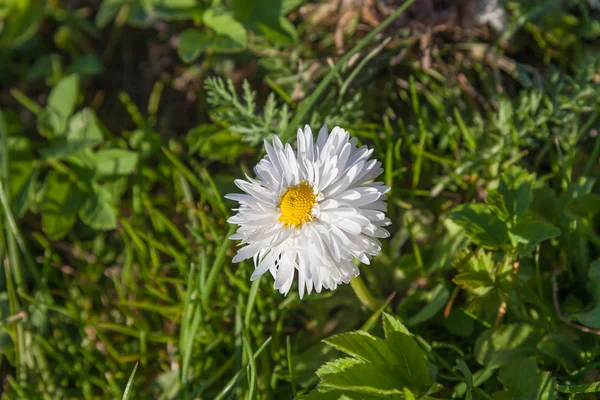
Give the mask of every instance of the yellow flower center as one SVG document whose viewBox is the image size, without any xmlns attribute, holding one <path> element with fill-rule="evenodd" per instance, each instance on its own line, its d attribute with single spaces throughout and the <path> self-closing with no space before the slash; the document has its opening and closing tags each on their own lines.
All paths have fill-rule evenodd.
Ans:
<svg viewBox="0 0 600 400">
<path fill-rule="evenodd" d="M 279 220 L 285 227 L 296 227 L 305 222 L 309 222 L 313 219 L 311 211 L 315 203 L 316 196 L 313 192 L 313 186 L 303 180 L 301 183 L 295 186 L 288 188 L 284 194 L 280 197 L 280 206 L 281 214 Z"/>
</svg>

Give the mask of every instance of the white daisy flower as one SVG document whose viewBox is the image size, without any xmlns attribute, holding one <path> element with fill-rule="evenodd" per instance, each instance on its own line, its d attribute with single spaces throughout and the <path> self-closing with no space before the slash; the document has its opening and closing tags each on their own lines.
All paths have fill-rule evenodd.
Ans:
<svg viewBox="0 0 600 400">
<path fill-rule="evenodd" d="M 389 237 L 389 232 L 383 228 L 392 222 L 383 214 L 387 211 L 386 194 L 390 188 L 381 182 L 370 182 L 382 173 L 381 162 L 368 159 L 374 151 L 364 146 L 357 148 L 357 138 L 349 138 L 349 132 L 336 126 L 329 135 L 325 124 L 321 129 L 315 143 L 309 126 L 298 130 L 296 152 L 289 143 L 285 145 L 275 136 L 272 145 L 265 141 L 267 155 L 253 168 L 258 179 L 236 180 L 235 184 L 247 194 L 228 194 L 226 198 L 239 202 L 240 206 L 227 222 L 239 225 L 238 231 L 229 239 L 240 240 L 242 245 L 232 262 L 238 262 L 252 257 L 256 266 L 250 280 L 255 280 L 268 270 L 275 279 L 274 288 L 287 295 L 297 270 L 299 296 L 303 297 L 305 290 L 310 294 L 313 289 L 319 294 L 323 288 L 332 290 L 360 273 L 352 258 L 366 264 L 381 250 L 380 238 Z"/>
</svg>

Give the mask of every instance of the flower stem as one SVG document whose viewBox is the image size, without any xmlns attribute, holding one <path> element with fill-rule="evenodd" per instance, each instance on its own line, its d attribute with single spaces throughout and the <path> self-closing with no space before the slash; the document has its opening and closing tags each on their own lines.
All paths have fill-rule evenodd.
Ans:
<svg viewBox="0 0 600 400">
<path fill-rule="evenodd" d="M 381 301 L 377 300 L 368 288 L 360 275 L 351 278 L 350 284 L 356 295 L 362 304 L 369 308 L 372 312 L 376 310 L 381 306 Z"/>
</svg>

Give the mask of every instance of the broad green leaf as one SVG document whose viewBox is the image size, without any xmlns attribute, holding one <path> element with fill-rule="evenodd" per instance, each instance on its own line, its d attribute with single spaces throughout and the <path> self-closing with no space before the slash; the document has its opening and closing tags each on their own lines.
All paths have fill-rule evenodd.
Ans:
<svg viewBox="0 0 600 400">
<path fill-rule="evenodd" d="M 462 309 L 453 308 L 447 318 L 444 318 L 443 323 L 444 327 L 453 335 L 465 337 L 469 337 L 472 335 L 475 328 L 475 324 L 474 320 L 470 317 L 466 315 Z"/>
<path fill-rule="evenodd" d="M 383 321 L 383 325 L 386 338 L 389 338 L 389 335 L 393 332 L 397 332 L 405 334 L 410 335 L 409 331 L 399 319 L 392 315 L 384 312 L 382 317 Z"/>
<path fill-rule="evenodd" d="M 43 159 L 56 158 L 60 159 L 65 158 L 89 148 L 100 144 L 103 140 L 95 139 L 78 139 L 68 140 L 64 138 L 54 141 L 52 145 L 39 151 Z"/>
<path fill-rule="evenodd" d="M 583 350 L 578 344 L 568 337 L 557 334 L 548 334 L 540 340 L 536 348 L 542 353 L 555 359 L 556 361 L 565 365 L 567 369 L 571 370 L 575 369 L 584 363 L 582 356 Z"/>
<path fill-rule="evenodd" d="M 246 48 L 248 43 L 248 37 L 245 29 L 243 25 L 234 19 L 231 15 L 225 14 L 215 14 L 213 10 L 209 9 L 203 14 L 203 21 L 205 25 L 218 35 L 230 38 L 234 42 L 238 44 L 242 48 Z"/>
<path fill-rule="evenodd" d="M 508 211 L 504 202 L 504 197 L 499 191 L 494 189 L 487 190 L 487 196 L 485 201 L 490 208 L 499 218 L 503 220 L 507 220 L 510 215 Z"/>
<path fill-rule="evenodd" d="M 517 225 L 511 228 L 509 232 L 509 236 L 513 245 L 517 248 L 521 256 L 527 256 L 531 254 L 538 244 L 548 239 L 559 236 L 562 232 L 557 227 L 547 222 L 546 222 L 527 219 L 519 221 Z"/>
<path fill-rule="evenodd" d="M 567 205 L 566 210 L 567 215 L 573 218 L 581 220 L 587 223 L 591 223 L 594 217 L 600 210 L 600 196 L 593 194 L 585 194 L 571 200 Z"/>
<path fill-rule="evenodd" d="M 490 329 L 484 332 L 476 341 L 474 350 L 477 361 L 482 365 L 489 367 L 499 367 L 507 364 L 513 361 L 527 358 L 537 352 L 537 348 L 538 336 L 535 331 L 533 326 L 526 324 L 507 324 L 494 329 Z"/>
<path fill-rule="evenodd" d="M 458 284 L 467 289 L 487 288 L 489 291 L 494 285 L 495 277 L 494 273 L 495 269 L 491 254 L 481 249 L 479 249 L 476 253 L 469 257 L 464 253 L 458 253 L 463 255 L 457 258 L 459 264 L 454 264 L 460 273 L 454 277 L 453 281 Z M 482 295 L 486 293 L 479 290 L 478 295 Z"/>
<path fill-rule="evenodd" d="M 336 335 L 323 341 L 333 347 L 347 354 L 355 357 L 361 360 L 373 363 L 386 363 L 393 364 L 395 361 L 394 355 L 392 355 L 388 344 L 383 340 L 367 333 L 363 331 L 357 331 Z"/>
<path fill-rule="evenodd" d="M 410 387 L 412 383 L 408 381 L 394 369 L 389 366 L 380 364 L 376 365 L 370 364 L 359 364 L 347 368 L 341 373 L 329 375 L 325 376 L 320 385 L 327 388 L 347 390 L 361 393 L 388 394 L 398 394 L 403 393 L 403 387 Z"/>
<path fill-rule="evenodd" d="M 210 33 L 206 33 L 193 29 L 188 29 L 181 34 L 179 38 L 178 49 L 178 53 L 184 62 L 190 63 L 200 56 L 201 53 L 208 49 L 218 53 L 234 53 L 244 50 L 246 46 L 242 46 L 239 42 L 232 40 L 230 37 L 222 35 Z"/>
<path fill-rule="evenodd" d="M 325 389 L 327 391 L 320 392 L 316 390 L 308 394 L 298 397 L 297 396 L 297 400 L 381 400 L 382 396 L 375 394 L 363 393 L 358 393 L 349 391 Z"/>
<path fill-rule="evenodd" d="M 74 155 L 99 144 L 103 142 L 103 134 L 98 120 L 93 110 L 87 108 L 77 113 L 69 120 L 68 129 L 65 135 L 53 141 L 50 146 L 39 151 L 43 159 L 53 158 L 63 159 Z"/>
<path fill-rule="evenodd" d="M 85 200 L 85 194 L 78 189 L 76 185 L 71 182 L 67 176 L 51 170 L 46 180 L 46 187 L 41 209 L 42 213 L 42 227 L 45 233 L 52 239 L 59 239 L 65 236 L 71 230 L 75 223 L 77 213 Z"/>
<path fill-rule="evenodd" d="M 92 140 L 102 141 L 104 137 L 101 126 L 101 123 L 93 110 L 89 108 L 85 108 L 78 112 L 71 117 L 69 121 L 67 136 L 69 140 L 87 139 Z"/>
<path fill-rule="evenodd" d="M 328 362 L 320 367 L 316 372 L 319 377 L 323 378 L 327 375 L 339 373 L 348 368 L 354 365 L 363 364 L 364 362 L 355 358 L 340 358 L 335 360 Z"/>
<path fill-rule="evenodd" d="M 177 49 L 178 53 L 182 60 L 187 63 L 190 63 L 200 56 L 200 54 L 210 46 L 210 35 L 194 29 L 188 29 L 180 34 Z"/>
<path fill-rule="evenodd" d="M 528 209 L 532 202 L 533 198 L 533 184 L 535 180 L 535 176 L 521 168 L 516 166 L 511 166 L 502 176 L 500 183 L 498 187 L 498 191 L 503 197 L 505 208 L 511 217 L 517 217 L 523 214 Z"/>
<path fill-rule="evenodd" d="M 235 18 L 257 34 L 261 35 L 270 40 L 289 44 L 294 43 L 297 39 L 295 28 L 291 24 L 284 16 L 284 12 L 291 8 L 287 5 L 284 8 L 284 0 L 233 0 L 232 3 Z"/>
<path fill-rule="evenodd" d="M 101 150 L 95 154 L 96 174 L 96 178 L 112 178 L 131 174 L 136 168 L 138 161 L 138 154 L 131 151 L 120 149 L 111 149 L 107 150 Z"/>
<path fill-rule="evenodd" d="M 501 393 L 502 398 L 518 399 L 519 398 L 530 400 L 553 400 L 557 399 L 556 385 L 555 380 L 551 377 L 550 372 L 542 372 L 538 374 L 536 370 L 536 364 L 534 360 L 530 359 L 509 363 L 499 374 L 499 381 L 504 385 L 505 393 Z"/>
<path fill-rule="evenodd" d="M 49 94 L 48 101 L 44 113 L 40 116 L 42 125 L 49 128 L 55 135 L 60 136 L 64 135 L 66 130 L 69 118 L 74 111 L 79 89 L 79 79 L 77 75 L 68 75 L 56 84 Z"/>
<path fill-rule="evenodd" d="M 503 247 L 508 241 L 508 233 L 505 225 L 498 217 L 491 213 L 490 209 L 482 204 L 464 204 L 457 207 L 452 213 L 450 217 L 455 223 L 464 228 L 467 235 L 474 243 L 486 248 L 497 249 Z"/>
<path fill-rule="evenodd" d="M 394 364 L 399 366 L 393 370 L 404 376 L 409 383 L 406 387 L 414 390 L 420 392 L 432 384 L 429 376 L 429 372 L 426 361 L 420 348 L 415 340 L 411 337 L 405 334 L 398 332 L 390 332 L 390 336 L 387 340 L 391 348 L 396 359 Z"/>
<path fill-rule="evenodd" d="M 98 230 L 108 230 L 116 228 L 116 215 L 112 205 L 110 203 L 111 196 L 106 189 L 101 186 L 96 186 L 93 191 L 89 196 L 81 209 L 80 208 L 79 215 L 84 223 L 93 229 Z"/>
</svg>

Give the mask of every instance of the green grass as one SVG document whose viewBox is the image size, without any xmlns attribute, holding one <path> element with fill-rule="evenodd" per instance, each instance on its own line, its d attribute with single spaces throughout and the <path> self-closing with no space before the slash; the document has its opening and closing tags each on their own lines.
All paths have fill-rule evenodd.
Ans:
<svg viewBox="0 0 600 400">
<path fill-rule="evenodd" d="M 506 2 L 507 30 L 495 36 L 479 26 L 467 36 L 441 29 L 431 36 L 431 67 L 423 68 L 419 31 L 384 27 L 402 12 L 401 8 L 374 31 L 348 24 L 342 56 L 335 50 L 334 27 L 313 21 L 302 1 L 268 0 L 272 12 L 255 13 L 242 2 L 101 2 L 100 10 L 89 6 L 78 10 L 61 3 L 26 2 L 29 7 L 0 6 L 0 70 L 0 394 L 7 399 L 137 399 L 289 399 L 379 398 L 552 399 L 593 398 L 599 389 L 600 342 L 600 190 L 600 63 L 595 42 L 600 33 L 597 15 L 583 1 L 553 5 L 542 1 Z M 391 236 L 370 266 L 361 266 L 360 278 L 331 292 L 313 293 L 300 300 L 294 285 L 286 298 L 275 291 L 269 274 L 251 283 L 252 262 L 231 263 L 237 244 L 227 239 L 235 230 L 226 222 L 235 206 L 222 195 L 238 191 L 232 181 L 249 173 L 263 154 L 262 141 L 275 134 L 293 142 L 296 129 L 308 123 L 317 131 L 323 123 L 341 126 L 371 148 L 386 170 L 380 179 L 393 188 L 388 199 Z"/>
</svg>

